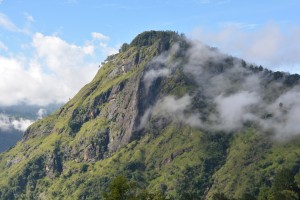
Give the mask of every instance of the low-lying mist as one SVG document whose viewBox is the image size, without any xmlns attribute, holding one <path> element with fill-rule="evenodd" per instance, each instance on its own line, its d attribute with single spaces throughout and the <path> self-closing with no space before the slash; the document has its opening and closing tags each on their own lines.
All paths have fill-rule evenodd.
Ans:
<svg viewBox="0 0 300 200">
<path fill-rule="evenodd" d="M 281 72 L 272 72 L 259 66 L 252 64 L 248 64 L 244 61 L 219 52 L 217 49 L 209 47 L 201 43 L 193 41 L 187 41 L 189 45 L 188 49 L 185 49 L 178 44 L 174 45 L 168 52 L 157 57 L 149 64 L 143 79 L 147 94 L 149 89 L 157 78 L 162 78 L 166 80 L 176 73 L 176 70 L 180 68 L 183 74 L 196 84 L 196 89 L 189 91 L 184 95 L 174 96 L 166 96 L 158 100 L 156 104 L 148 108 L 141 120 L 140 128 L 144 127 L 148 119 L 152 116 L 164 116 L 191 126 L 211 131 L 235 132 L 250 124 L 250 125 L 258 127 L 264 132 L 270 132 L 274 133 L 275 138 L 286 139 L 292 136 L 300 135 L 300 131 L 298 127 L 300 123 L 300 88 L 298 82 L 299 76 Z M 200 100 L 205 103 L 206 107 L 195 107 L 194 103 Z"/>
<path fill-rule="evenodd" d="M 28 125 L 29 126 L 37 120 L 41 119 L 52 113 L 61 106 L 59 105 L 61 104 L 50 104 L 46 106 L 42 107 L 36 105 L 18 104 L 20 105 L 8 106 L 1 106 L 0 109 L 0 132 L 4 133 L 8 133 L 15 130 L 23 132 L 27 129 Z"/>
<path fill-rule="evenodd" d="M 0 130 L 4 131 L 8 131 L 14 129 L 20 131 L 25 131 L 27 127 L 31 125 L 34 121 L 27 119 L 22 118 L 10 117 L 4 114 L 0 114 Z"/>
</svg>

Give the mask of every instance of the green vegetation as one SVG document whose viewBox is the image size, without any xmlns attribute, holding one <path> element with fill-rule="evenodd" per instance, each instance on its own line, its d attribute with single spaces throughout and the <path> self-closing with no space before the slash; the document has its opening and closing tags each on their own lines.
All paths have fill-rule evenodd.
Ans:
<svg viewBox="0 0 300 200">
<path fill-rule="evenodd" d="M 291 200 L 295 199 L 296 200 L 300 198 L 300 189 L 295 180 L 292 170 L 285 168 L 284 168 L 279 171 L 276 174 L 273 181 L 272 180 L 271 185 L 270 187 L 266 186 L 260 188 L 260 191 L 257 198 L 250 194 L 246 193 L 245 193 L 239 198 L 236 199 L 239 200 Z M 223 193 L 215 193 L 212 197 L 213 200 L 229 200 L 229 198 Z M 299 172 L 298 174 L 295 176 L 299 176 Z"/>
<path fill-rule="evenodd" d="M 159 200 L 163 200 L 165 199 L 164 195 L 158 192 L 156 193 L 152 193 L 147 191 L 147 190 L 139 188 L 136 182 L 129 181 L 123 176 L 119 176 L 113 179 L 108 187 L 108 192 L 104 192 L 103 195 L 103 199 L 108 200 Z"/>
<path fill-rule="evenodd" d="M 271 187 L 265 187 L 261 188 L 258 198 L 260 200 L 286 200 L 299 199 L 300 197 L 300 190 L 299 185 L 295 182 L 295 178 L 291 169 L 284 168 L 277 172 L 275 176 L 273 181 Z M 299 176 L 299 173 L 296 175 Z"/>
<path fill-rule="evenodd" d="M 78 94 L 54 114 L 36 122 L 25 132 L 23 140 L 7 152 L 0 154 L 0 199 L 150 199 L 190 200 L 207 199 L 221 200 L 232 199 L 250 200 L 255 199 L 299 199 L 300 172 L 300 159 L 299 138 L 294 138 L 293 141 L 277 142 L 271 139 L 272 133 L 263 134 L 255 124 L 245 123 L 244 127 L 234 132 L 210 131 L 191 126 L 183 120 L 171 120 L 171 117 L 152 113 L 143 124 L 141 119 L 146 116 L 148 108 L 153 108 L 158 100 L 167 95 L 171 95 L 180 98 L 187 94 L 195 97 L 185 114 L 201 111 L 201 119 L 208 122 L 211 113 L 215 111 L 215 102 L 205 99 L 193 81 L 183 71 L 182 66 L 188 62 L 181 57 L 190 45 L 183 36 L 171 31 L 162 32 L 150 31 L 139 35 L 129 44 L 122 45 L 119 53 L 108 57 L 91 83 L 82 88 Z M 176 63 L 179 67 L 172 70 L 172 76 L 158 77 L 147 90 L 143 79 L 146 72 L 150 70 L 153 58 L 160 55 L 177 43 L 180 49 L 168 57 L 168 63 Z M 268 78 L 264 86 L 266 88 L 265 99 L 273 99 L 286 90 L 289 85 L 297 83 L 298 77 L 277 73 L 273 75 L 266 71 L 264 75 Z M 234 58 L 228 57 L 222 65 L 211 62 L 206 65 L 210 73 L 222 73 L 226 67 L 234 65 Z M 244 80 L 234 76 L 228 81 L 235 82 L 234 86 L 242 84 Z M 259 67 L 250 67 L 244 62 L 243 67 L 249 67 L 255 74 L 264 71 Z M 278 80 L 282 81 L 289 80 L 287 85 L 274 89 Z M 238 89 L 234 87 L 223 92 L 231 93 Z M 268 113 L 262 113 L 267 117 Z"/>
<path fill-rule="evenodd" d="M 130 46 L 134 46 L 138 48 L 139 48 L 152 45 L 158 41 L 160 41 L 160 47 L 159 45 L 160 50 L 166 50 L 170 48 L 170 44 L 179 41 L 180 36 L 175 32 L 173 31 L 163 31 L 165 32 L 159 31 L 148 31 L 140 34 L 136 37 L 134 39 L 130 44 Z"/>
</svg>

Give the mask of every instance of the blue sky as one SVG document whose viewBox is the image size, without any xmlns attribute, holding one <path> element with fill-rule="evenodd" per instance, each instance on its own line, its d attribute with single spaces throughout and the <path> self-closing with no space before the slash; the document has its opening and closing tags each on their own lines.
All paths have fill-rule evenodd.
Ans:
<svg viewBox="0 0 300 200">
<path fill-rule="evenodd" d="M 53 102 L 65 102 L 77 92 L 81 87 L 92 79 L 98 69 L 99 64 L 106 56 L 116 52 L 121 44 L 125 42 L 129 43 L 136 35 L 146 30 L 173 30 L 210 45 L 219 47 L 223 52 L 241 57 L 248 61 L 263 65 L 274 70 L 287 71 L 293 73 L 300 73 L 300 0 L 275 0 L 249 1 L 227 0 L 154 0 L 150 1 L 138 0 L 123 1 L 119 0 L 50 0 L 0 0 L 0 105 L 13 105 L 22 102 L 43 105 Z"/>
<path fill-rule="evenodd" d="M 49 1 L 25 0 L 2 0 L 0 7 L 0 11 L 8 17 L 17 27 L 24 28 L 28 28 L 32 33 L 36 32 L 40 32 L 46 35 L 51 35 L 56 34 L 71 43 L 81 44 L 90 37 L 91 32 L 100 32 L 106 35 L 110 36 L 112 45 L 118 45 L 119 43 L 128 42 L 139 33 L 146 30 L 173 30 L 185 33 L 190 33 L 196 28 L 200 26 L 210 30 L 217 31 L 224 27 L 224 25 L 232 23 L 242 24 L 247 28 L 259 28 L 269 23 L 276 23 L 283 28 L 300 24 L 299 10 L 300 4 L 299 0 L 274 0 L 252 1 L 224 0 L 154 0 L 150 1 L 132 0 L 128 1 L 104 0 L 97 1 L 93 0 L 53 0 Z M 9 42 L 16 42 L 25 38 L 20 35 L 14 36 L 7 36 L 7 32 L 1 29 L 1 39 L 14 40 Z M 32 17 L 33 21 L 28 21 L 28 16 Z"/>
</svg>

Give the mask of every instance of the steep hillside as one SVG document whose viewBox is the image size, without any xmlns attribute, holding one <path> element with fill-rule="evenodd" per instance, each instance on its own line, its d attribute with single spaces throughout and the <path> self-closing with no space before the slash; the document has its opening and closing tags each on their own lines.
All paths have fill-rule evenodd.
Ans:
<svg viewBox="0 0 300 200">
<path fill-rule="evenodd" d="M 286 168 L 291 169 L 294 176 L 298 173 L 300 165 L 300 145 L 298 126 L 300 121 L 297 117 L 300 106 L 298 102 L 299 92 L 299 75 L 291 75 L 280 72 L 272 72 L 221 53 L 216 49 L 190 41 L 183 36 L 173 32 L 150 31 L 138 35 L 131 43 L 122 45 L 119 53 L 108 57 L 92 81 L 80 90 L 78 94 L 54 114 L 36 122 L 27 129 L 22 140 L 15 147 L 0 155 L 0 199 L 102 199 L 103 194 L 114 177 L 121 175 L 137 182 L 140 188 L 145 188 L 149 191 L 162 193 L 169 199 L 211 199 L 215 193 L 223 193 L 231 198 L 239 198 L 246 194 L 258 196 L 261 189 L 271 187 L 274 176 L 279 169 Z"/>
</svg>

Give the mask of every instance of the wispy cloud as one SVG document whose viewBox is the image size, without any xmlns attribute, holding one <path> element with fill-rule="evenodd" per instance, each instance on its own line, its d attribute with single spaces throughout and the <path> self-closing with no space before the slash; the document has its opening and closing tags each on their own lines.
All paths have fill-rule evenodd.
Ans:
<svg viewBox="0 0 300 200">
<path fill-rule="evenodd" d="M 5 14 L 1 13 L 0 14 L 0 26 L 5 29 L 9 31 L 16 32 L 21 32 L 21 29 L 20 29 L 12 22 L 10 20 Z"/>
<path fill-rule="evenodd" d="M 97 39 L 101 40 L 106 41 L 110 39 L 109 37 L 101 33 L 95 32 L 92 33 L 92 37 L 93 39 Z"/>
<path fill-rule="evenodd" d="M 24 14 L 27 20 L 27 21 L 32 22 L 34 22 L 35 21 L 33 17 L 33 16 L 28 13 L 25 12 Z"/>
<path fill-rule="evenodd" d="M 195 2 L 203 4 L 210 4 L 221 5 L 226 4 L 231 2 L 233 0 L 195 0 Z"/>
<path fill-rule="evenodd" d="M 300 49 L 299 42 L 300 44 L 300 26 L 289 29 L 283 30 L 277 24 L 271 23 L 259 28 L 258 24 L 249 24 L 233 22 L 223 23 L 222 29 L 219 31 L 208 31 L 202 28 L 198 28 L 192 33 L 192 37 L 197 39 L 207 44 L 218 47 L 223 51 L 243 58 L 248 61 L 257 63 L 273 69 L 274 70 L 288 70 L 295 73 L 295 72 L 299 73 L 300 70 L 295 67 L 300 65 L 300 59 L 299 55 Z"/>
<path fill-rule="evenodd" d="M 99 46 L 102 50 L 106 56 L 118 53 L 118 48 L 109 46 L 107 43 L 102 42 L 98 44 L 100 45 Z"/>
<path fill-rule="evenodd" d="M 6 51 L 8 50 L 8 48 L 4 43 L 0 41 L 0 49 Z"/>
<path fill-rule="evenodd" d="M 261 100 L 258 94 L 249 92 L 247 91 L 241 91 L 243 92 L 232 94 L 234 95 L 226 96 L 220 95 L 215 98 L 215 102 L 217 106 L 217 108 L 219 112 L 219 121 L 215 127 L 217 129 L 219 129 L 225 131 L 230 131 L 235 130 L 242 127 L 243 123 L 243 121 L 246 121 L 247 117 L 247 116 L 251 115 L 249 108 L 253 105 L 257 105 Z"/>
<path fill-rule="evenodd" d="M 228 4 L 226 3 L 231 3 L 232 0 L 220 0 L 216 3 L 219 5 Z"/>
<path fill-rule="evenodd" d="M 110 37 L 98 32 L 92 32 L 91 35 L 93 39 L 94 44 L 102 49 L 102 51 L 106 56 L 114 54 L 119 52 L 118 51 L 119 47 L 111 47 L 108 43 L 110 39 Z"/>
<path fill-rule="evenodd" d="M 31 125 L 34 121 L 22 118 L 9 117 L 9 116 L 2 114 L 0 114 L 0 130 L 5 130 L 5 131 L 13 129 L 15 129 L 20 131 L 24 131 L 28 128 L 27 127 Z"/>
<path fill-rule="evenodd" d="M 15 32 L 22 33 L 27 35 L 31 35 L 30 26 L 30 22 L 31 24 L 34 20 L 34 18 L 30 15 L 28 13 L 24 13 L 24 14 L 26 18 L 26 23 L 24 28 L 21 28 L 19 27 L 10 20 L 4 13 L 0 13 L 0 27 L 1 27 L 6 30 L 11 32 Z"/>
<path fill-rule="evenodd" d="M 213 2 L 210 0 L 199 0 L 199 2 L 203 4 L 207 4 Z"/>
<path fill-rule="evenodd" d="M 221 25 L 223 28 L 224 29 L 228 29 L 226 28 L 231 29 L 235 28 L 238 29 L 254 29 L 258 27 L 259 25 L 255 23 L 247 23 L 232 21 L 227 21 L 229 22 L 225 22 L 221 23 Z"/>
<path fill-rule="evenodd" d="M 37 119 L 41 119 L 45 117 L 47 114 L 47 110 L 43 108 L 40 108 L 37 113 Z"/>
<path fill-rule="evenodd" d="M 128 5 L 116 3 L 109 3 L 107 4 L 103 4 L 104 8 L 105 7 L 116 9 L 126 10 L 133 9 L 133 7 L 128 6 Z"/>
<path fill-rule="evenodd" d="M 189 40 L 191 46 L 188 50 L 184 49 L 185 53 L 179 63 L 174 65 L 176 69 L 180 65 L 183 69 L 183 73 L 198 86 L 193 92 L 187 93 L 180 97 L 170 96 L 159 97 L 154 105 L 150 105 L 142 117 L 139 128 L 147 128 L 147 123 L 150 118 L 156 118 L 163 121 L 166 119 L 184 123 L 211 132 L 217 131 L 228 132 L 235 132 L 249 126 L 260 128 L 260 132 L 272 132 L 275 138 L 284 139 L 289 139 L 300 134 L 298 126 L 300 122 L 300 87 L 297 85 L 293 87 L 287 87 L 283 81 L 277 81 L 273 79 L 267 71 L 253 72 L 249 66 L 240 59 L 234 58 L 220 52 L 214 48 L 210 48 L 202 43 L 191 40 Z M 168 71 L 172 62 L 168 62 L 168 56 L 172 54 L 168 52 L 155 59 L 149 64 L 144 76 L 144 82 L 150 81 L 153 82 L 159 77 L 163 77 L 167 80 L 176 70 Z M 169 73 L 161 73 L 164 69 Z M 145 79 L 148 75 L 152 79 Z"/>
<path fill-rule="evenodd" d="M 157 102 L 153 110 L 154 115 L 162 115 L 171 118 L 176 121 L 185 123 L 194 127 L 201 127 L 202 123 L 199 117 L 199 113 L 193 113 L 187 112 L 189 106 L 190 108 L 192 101 L 193 96 L 192 98 L 190 95 L 186 95 L 180 98 L 177 98 L 173 96 L 167 96 Z"/>
<path fill-rule="evenodd" d="M 70 4 L 74 4 L 78 3 L 78 0 L 66 0 L 66 2 Z"/>
</svg>

